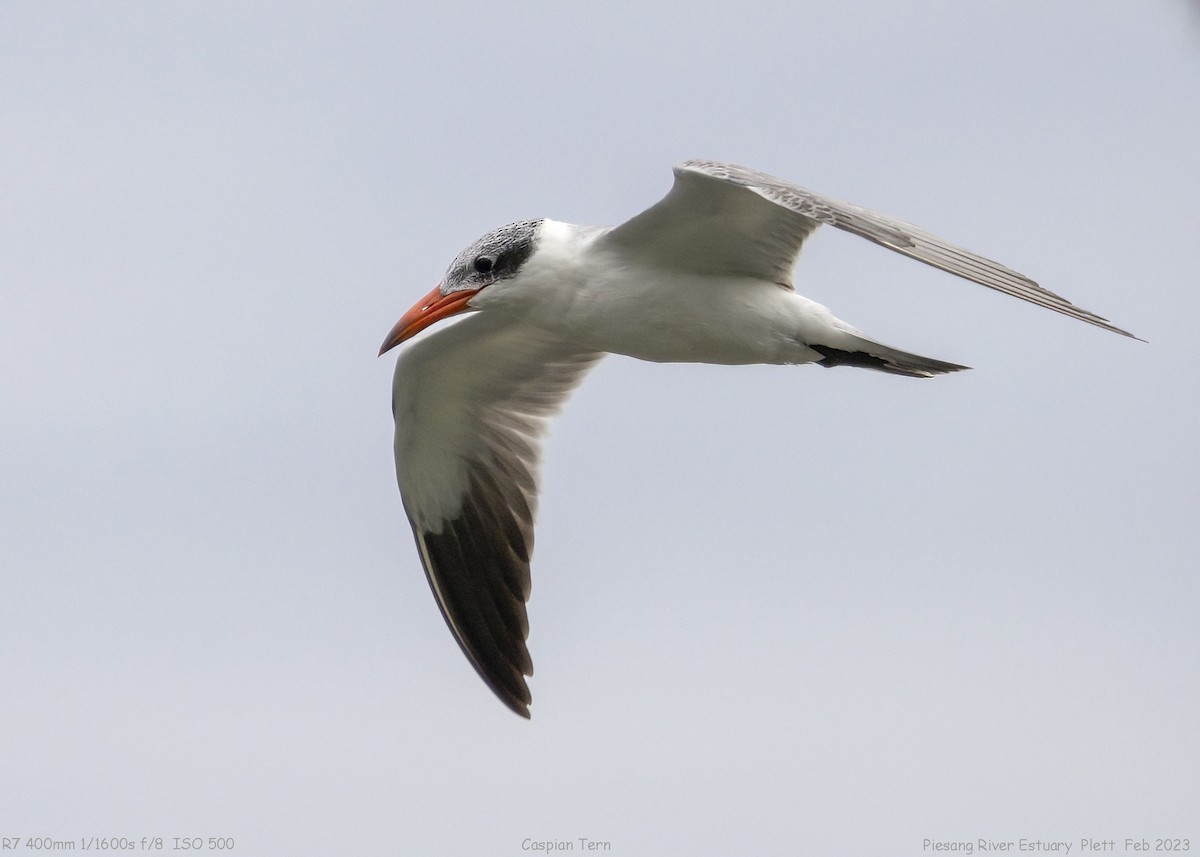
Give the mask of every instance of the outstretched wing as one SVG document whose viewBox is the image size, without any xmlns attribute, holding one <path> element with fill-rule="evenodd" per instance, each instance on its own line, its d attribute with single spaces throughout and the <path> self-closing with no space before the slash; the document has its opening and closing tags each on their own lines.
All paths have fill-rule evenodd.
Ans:
<svg viewBox="0 0 1200 857">
<path fill-rule="evenodd" d="M 831 225 L 958 276 L 1099 327 L 1135 338 L 1131 333 L 1080 307 L 1011 269 L 952 244 L 904 221 L 834 199 L 754 170 L 713 161 L 689 160 L 674 167 L 675 183 L 665 199 L 610 232 L 603 239 L 650 264 L 690 271 L 748 275 L 791 286 L 790 274 L 804 239 L 820 224 Z"/>
<path fill-rule="evenodd" d="M 530 594 L 530 567 L 541 440 L 548 422 L 600 355 L 575 349 L 534 330 L 480 313 L 411 344 L 397 362 L 393 391 L 396 470 L 400 491 L 428 580 L 446 621 L 464 653 L 487 684 L 513 711 L 528 718 L 531 698 L 525 678 L 533 672 L 527 645 L 528 623 L 525 604 Z"/>
</svg>

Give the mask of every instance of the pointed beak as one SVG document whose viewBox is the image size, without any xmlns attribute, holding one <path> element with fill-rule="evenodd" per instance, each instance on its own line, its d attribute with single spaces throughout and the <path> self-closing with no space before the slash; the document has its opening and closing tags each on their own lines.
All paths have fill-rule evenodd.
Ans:
<svg viewBox="0 0 1200 857">
<path fill-rule="evenodd" d="M 478 290 L 459 290 L 446 295 L 441 294 L 439 285 L 407 311 L 390 331 L 384 341 L 379 352 L 380 356 L 440 320 L 468 310 L 468 301 L 476 294 Z"/>
</svg>

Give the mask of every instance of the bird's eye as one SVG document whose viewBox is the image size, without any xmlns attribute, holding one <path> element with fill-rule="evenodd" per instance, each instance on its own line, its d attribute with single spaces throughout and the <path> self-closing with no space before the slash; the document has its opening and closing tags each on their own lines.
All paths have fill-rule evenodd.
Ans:
<svg viewBox="0 0 1200 857">
<path fill-rule="evenodd" d="M 488 274 L 494 269 L 495 261 L 493 257 L 482 255 L 475 258 L 473 265 L 476 272 L 483 274 Z"/>
</svg>

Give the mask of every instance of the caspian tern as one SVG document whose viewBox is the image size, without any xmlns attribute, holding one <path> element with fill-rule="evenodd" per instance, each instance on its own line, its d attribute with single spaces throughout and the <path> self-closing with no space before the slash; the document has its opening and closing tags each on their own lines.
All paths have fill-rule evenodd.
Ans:
<svg viewBox="0 0 1200 857">
<path fill-rule="evenodd" d="M 426 575 L 446 622 L 468 659 L 489 687 L 512 711 L 529 718 L 528 598 L 541 438 L 549 421 L 590 368 L 607 352 L 658 362 L 847 365 L 924 378 L 968 368 L 902 351 L 876 342 L 793 290 L 791 272 L 805 238 L 820 224 L 832 225 L 952 274 L 1120 334 L 1134 336 L 1003 266 L 962 249 L 905 222 L 821 195 L 751 169 L 693 159 L 674 167 L 674 185 L 665 199 L 618 227 L 577 226 L 546 219 L 517 222 L 488 233 L 457 255 L 440 284 L 401 317 L 382 344 L 380 355 L 442 319 L 471 311 L 474 315 L 409 345 L 397 360 L 393 390 L 396 469 L 400 492 Z"/>
</svg>

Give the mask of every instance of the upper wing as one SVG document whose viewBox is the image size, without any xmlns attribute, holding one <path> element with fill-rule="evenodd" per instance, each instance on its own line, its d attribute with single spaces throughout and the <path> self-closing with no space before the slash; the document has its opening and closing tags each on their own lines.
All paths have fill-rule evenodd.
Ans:
<svg viewBox="0 0 1200 857">
<path fill-rule="evenodd" d="M 1134 336 L 1008 268 L 949 243 L 909 223 L 851 204 L 842 202 L 759 172 L 734 165 L 691 159 L 674 167 L 675 183 L 665 199 L 613 230 L 604 239 L 651 264 L 700 272 L 742 274 L 790 285 L 790 273 L 804 239 L 820 224 L 830 224 L 955 275 L 1117 333 Z"/>
<path fill-rule="evenodd" d="M 527 718 L 531 698 L 524 676 L 532 675 L 532 663 L 525 642 L 529 630 L 525 604 L 530 592 L 530 566 L 541 437 L 549 420 L 601 354 L 577 351 L 530 328 L 514 326 L 478 313 L 410 345 L 398 359 L 393 388 L 396 468 L 400 491 L 429 583 L 451 631 L 479 675 L 511 709 Z"/>
</svg>

